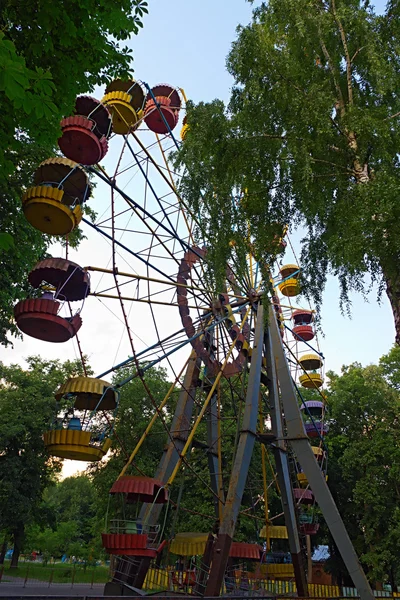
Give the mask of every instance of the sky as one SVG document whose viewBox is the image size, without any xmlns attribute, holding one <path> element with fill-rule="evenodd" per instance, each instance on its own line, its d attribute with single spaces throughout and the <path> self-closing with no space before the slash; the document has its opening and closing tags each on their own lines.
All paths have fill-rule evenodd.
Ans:
<svg viewBox="0 0 400 600">
<path fill-rule="evenodd" d="M 187 97 L 195 102 L 212 100 L 216 97 L 228 101 L 233 81 L 225 69 L 225 60 L 235 36 L 236 26 L 250 22 L 252 6 L 244 0 L 176 0 L 172 5 L 164 0 L 149 0 L 150 14 L 145 18 L 143 31 L 128 44 L 134 49 L 135 77 L 153 85 L 162 81 L 185 89 Z M 365 365 L 379 360 L 380 356 L 389 351 L 394 341 L 394 329 L 391 311 L 385 295 L 380 305 L 376 300 L 376 290 L 371 293 L 367 302 L 359 295 L 352 295 L 352 318 L 340 314 L 338 285 L 334 278 L 329 277 L 322 304 L 322 331 L 320 346 L 325 358 L 326 370 L 340 371 L 342 365 L 358 361 Z M 89 357 L 96 374 L 130 355 L 121 320 L 93 298 L 89 298 L 82 312 L 83 326 L 80 334 L 83 350 Z M 6 363 L 22 363 L 24 358 L 35 353 L 48 358 L 73 359 L 77 354 L 76 346 L 70 343 L 53 345 L 26 337 L 23 341 L 16 341 L 13 349 L 0 348 L 0 360 Z M 82 265 L 108 266 L 110 248 L 98 236 L 86 231 L 88 238 L 77 252 L 71 254 L 71 259 Z M 148 343 L 152 340 L 143 311 L 135 307 L 128 307 L 134 335 Z M 108 192 L 100 185 L 95 192 L 93 207 L 100 213 L 109 201 Z M 105 168 L 113 168 L 117 156 L 111 143 Z M 172 308 L 168 308 L 165 313 L 159 313 L 167 331 Z M 126 180 L 136 194 L 140 193 L 141 187 Z M 65 475 L 77 468 L 74 462 L 64 469 Z M 377 10 L 383 9 L 385 3 L 381 0 L 375 3 Z M 53 256 L 61 251 L 54 247 Z"/>
</svg>

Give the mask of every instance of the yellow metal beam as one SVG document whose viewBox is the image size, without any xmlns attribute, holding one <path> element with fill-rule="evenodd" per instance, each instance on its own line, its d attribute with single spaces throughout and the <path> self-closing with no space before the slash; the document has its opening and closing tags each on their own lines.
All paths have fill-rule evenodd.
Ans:
<svg viewBox="0 0 400 600">
<path fill-rule="evenodd" d="M 213 290 L 208 290 L 197 286 L 164 280 L 131 273 L 124 272 L 117 270 L 117 275 L 124 277 L 128 277 L 133 279 L 140 280 L 148 281 L 167 285 L 171 287 L 182 287 L 199 291 L 206 293 L 214 294 Z M 99 272 L 109 274 L 114 274 L 114 270 L 98 267 L 91 266 L 87 266 L 83 269 L 87 271 Z M 241 295 L 231 294 L 235 298 L 243 299 L 246 297 Z"/>
<path fill-rule="evenodd" d="M 145 299 L 138 299 L 133 297 L 129 297 L 121 296 L 121 297 L 109 294 L 105 294 L 93 292 L 88 295 L 92 295 L 90 296 L 105 298 L 122 300 L 138 302 L 150 304 L 155 304 L 167 306 L 179 307 L 180 306 L 176 303 L 165 302 Z M 200 306 L 188 305 L 188 308 L 191 308 L 201 310 L 210 310 L 210 307 L 204 306 Z"/>
</svg>

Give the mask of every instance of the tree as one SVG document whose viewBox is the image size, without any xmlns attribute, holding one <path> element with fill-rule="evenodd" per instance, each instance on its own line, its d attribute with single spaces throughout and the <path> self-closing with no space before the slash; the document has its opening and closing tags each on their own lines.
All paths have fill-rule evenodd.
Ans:
<svg viewBox="0 0 400 600">
<path fill-rule="evenodd" d="M 328 374 L 330 379 L 328 405 L 331 422 L 327 443 L 329 448 L 329 485 L 353 542 L 368 572 L 371 582 L 388 580 L 394 587 L 399 580 L 400 547 L 399 543 L 400 525 L 400 492 L 399 483 L 400 445 L 398 436 L 400 413 L 400 392 L 389 384 L 381 367 L 373 365 L 364 368 L 358 363 L 342 368 L 342 375 Z M 335 575 L 343 573 L 343 565 L 333 549 L 330 567 Z M 381 360 L 395 360 L 391 353 Z M 397 347 L 395 351 L 398 358 Z"/>
<path fill-rule="evenodd" d="M 93 525 L 93 519 L 96 513 L 96 505 L 97 499 L 95 490 L 91 480 L 87 475 L 80 475 L 66 478 L 59 482 L 54 486 L 50 486 L 44 494 L 44 498 L 50 508 L 54 513 L 56 526 L 56 530 L 61 523 L 72 522 L 76 523 L 76 530 L 79 538 L 85 542 L 91 542 L 93 535 L 92 529 Z"/>
<path fill-rule="evenodd" d="M 398 201 L 400 112 L 399 87 L 400 81 L 398 47 L 400 32 L 400 5 L 398 0 L 388 0 L 384 16 L 376 15 L 369 0 L 269 0 L 254 11 L 253 20 L 248 26 L 240 27 L 226 64 L 235 81 L 228 108 L 220 101 L 188 106 L 189 131 L 177 160 L 178 165 L 188 167 L 181 181 L 181 191 L 202 223 L 199 229 L 209 245 L 214 280 L 220 278 L 229 255 L 243 255 L 248 245 L 248 226 L 252 235 L 252 248 L 258 259 L 267 263 L 274 251 L 274 239 L 288 222 L 293 227 L 300 224 L 307 230 L 302 245 L 303 290 L 312 295 L 318 307 L 329 270 L 340 279 L 342 303 L 348 301 L 349 290 L 368 291 L 371 281 L 379 283 L 379 295 L 386 289 L 395 320 L 396 340 L 400 344 L 400 206 Z"/>
<path fill-rule="evenodd" d="M 36 520 L 27 527 L 23 548 L 24 552 L 40 551 L 44 557 L 59 557 L 65 553 L 83 558 L 98 555 L 101 548 L 98 532 L 95 527 L 98 499 L 91 479 L 86 475 L 77 475 L 50 484 L 43 492 L 42 501 L 39 509 L 42 517 L 40 521 Z"/>
<path fill-rule="evenodd" d="M 50 557 L 58 558 L 68 551 L 73 547 L 74 553 L 79 545 L 83 545 L 83 542 L 78 542 L 79 534 L 77 524 L 74 520 L 70 522 L 62 522 L 55 530 L 48 528 L 41 530 L 34 526 L 30 532 L 28 529 L 28 549 L 39 551 L 43 556 L 46 563 Z M 24 548 L 27 547 L 25 541 Z"/>
<path fill-rule="evenodd" d="M 21 2 L 17 0 L 3 0 L 0 10 L 0 108 L 2 116 L 2 134 L 0 140 L 0 193 L 2 200 L 0 223 L 1 296 L 0 301 L 0 343 L 7 345 L 9 331 L 13 336 L 18 332 L 12 320 L 12 308 L 16 301 L 23 299 L 27 288 L 27 275 L 37 261 L 43 258 L 50 240 L 27 223 L 22 212 L 21 197 L 24 190 L 31 185 L 34 170 L 41 161 L 54 154 L 60 132 L 59 124 L 62 117 L 72 113 L 75 97 L 80 94 L 93 92 L 95 85 L 101 85 L 113 78 L 130 74 L 132 59 L 131 50 L 119 44 L 142 26 L 142 18 L 147 11 L 147 2 L 140 0 L 82 2 L 75 0 Z"/>
<path fill-rule="evenodd" d="M 36 521 L 40 524 L 44 516 L 41 512 L 43 491 L 50 483 L 60 469 L 60 461 L 49 458 L 46 452 L 42 437 L 54 415 L 55 407 L 54 393 L 67 378 L 82 374 L 81 364 L 77 361 L 62 363 L 58 360 L 46 361 L 36 357 L 29 357 L 27 371 L 16 365 L 6 366 L 0 362 L 0 503 L 2 508 L 0 515 L 0 531 L 12 537 L 14 548 L 11 566 L 16 568 L 23 543 L 26 526 Z"/>
</svg>

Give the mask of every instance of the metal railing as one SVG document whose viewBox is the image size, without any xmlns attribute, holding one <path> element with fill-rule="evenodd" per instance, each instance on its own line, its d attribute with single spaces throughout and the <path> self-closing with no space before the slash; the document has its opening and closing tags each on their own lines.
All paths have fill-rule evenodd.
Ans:
<svg viewBox="0 0 400 600">
<path fill-rule="evenodd" d="M 150 525 L 144 524 L 137 519 L 130 520 L 122 519 L 111 519 L 108 523 L 107 529 L 110 534 L 147 534 L 147 548 L 154 548 L 157 544 L 158 538 L 160 531 L 160 525 Z"/>
</svg>

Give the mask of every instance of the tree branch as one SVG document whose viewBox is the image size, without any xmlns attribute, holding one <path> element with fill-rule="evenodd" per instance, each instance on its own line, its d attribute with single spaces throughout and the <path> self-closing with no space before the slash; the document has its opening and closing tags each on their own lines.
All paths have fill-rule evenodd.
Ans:
<svg viewBox="0 0 400 600">
<path fill-rule="evenodd" d="M 328 164 L 335 167 L 354 175 L 355 173 L 354 169 L 329 161 L 321 159 L 318 159 L 311 156 L 312 157 L 310 157 L 313 162 Z"/>
<path fill-rule="evenodd" d="M 345 55 L 346 65 L 347 88 L 348 90 L 348 101 L 351 106 L 353 103 L 353 94 L 351 77 L 352 73 L 351 68 L 351 59 L 349 53 L 345 34 L 343 26 L 337 14 L 336 7 L 336 0 L 331 0 L 332 13 L 339 29 L 340 34 Z"/>
<path fill-rule="evenodd" d="M 384 120 L 386 120 L 394 118 L 400 116 L 400 111 L 396 113 L 385 118 Z"/>
<path fill-rule="evenodd" d="M 341 135 L 347 138 L 348 138 L 348 136 L 346 132 L 343 132 L 335 120 L 331 117 L 330 118 L 330 119 L 333 125 L 334 125 Z"/>
<path fill-rule="evenodd" d="M 350 63 L 351 62 L 352 64 L 354 60 L 360 51 L 361 52 L 365 47 L 366 46 L 358 48 L 351 59 Z"/>
<path fill-rule="evenodd" d="M 338 101 L 340 108 L 341 112 L 341 116 L 343 116 L 345 111 L 345 105 L 343 96 L 341 88 L 336 76 L 335 70 L 329 53 L 325 44 L 321 36 L 320 37 L 320 42 L 323 53 L 326 61 L 331 72 L 332 77 L 334 84 L 338 97 Z"/>
</svg>

